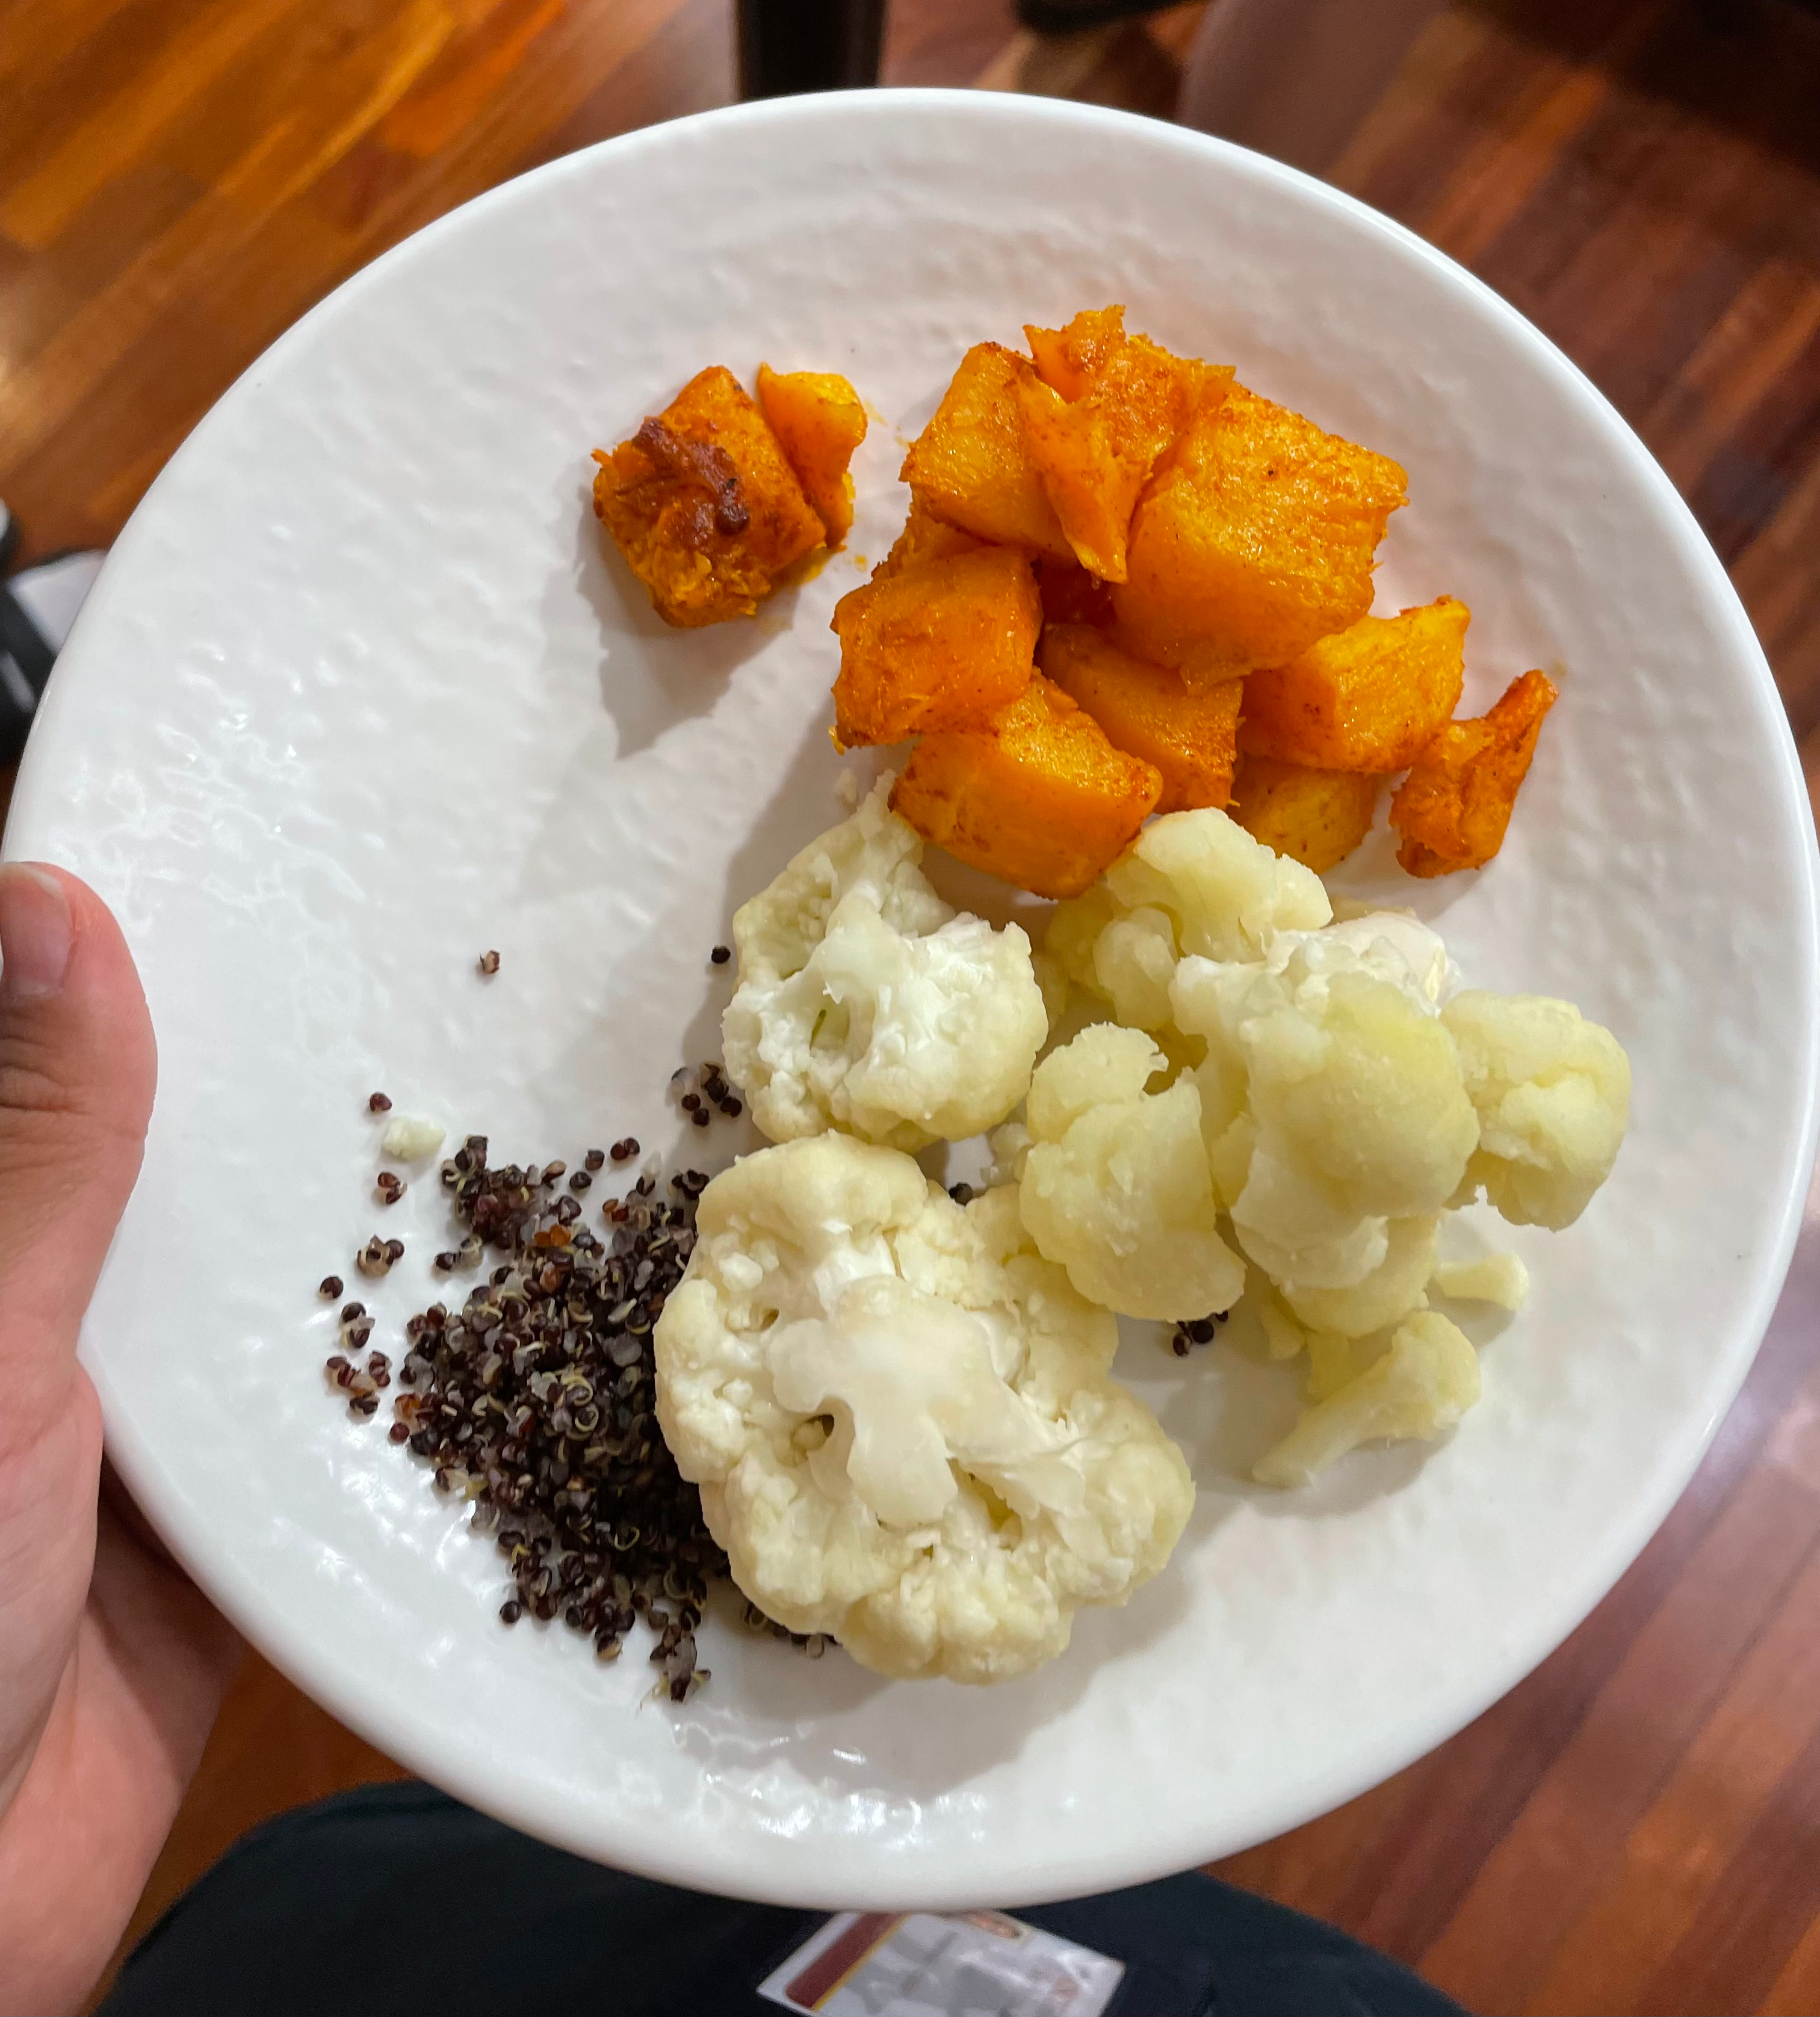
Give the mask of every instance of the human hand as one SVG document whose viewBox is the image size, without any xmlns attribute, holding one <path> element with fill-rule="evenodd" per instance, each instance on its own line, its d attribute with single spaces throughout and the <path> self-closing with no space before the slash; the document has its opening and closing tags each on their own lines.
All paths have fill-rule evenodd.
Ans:
<svg viewBox="0 0 1820 2017">
<path fill-rule="evenodd" d="M 101 1504 L 102 1431 L 96 1393 L 74 1356 L 79 1326 L 138 1171 L 157 1073 L 153 1034 L 132 958 L 114 920 L 95 893 L 65 871 L 13 864 L 0 869 L 0 2013 L 77 2008 L 124 1930 L 196 1763 L 240 1649 L 235 1634 L 153 1543 L 135 1535 L 134 1515 Z"/>
</svg>

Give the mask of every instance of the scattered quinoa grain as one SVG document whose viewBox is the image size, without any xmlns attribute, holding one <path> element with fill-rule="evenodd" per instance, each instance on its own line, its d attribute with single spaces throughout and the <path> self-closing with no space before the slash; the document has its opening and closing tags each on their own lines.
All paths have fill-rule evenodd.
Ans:
<svg viewBox="0 0 1820 2017">
<path fill-rule="evenodd" d="M 318 1294 L 323 1301 L 333 1301 L 344 1293 L 344 1285 L 341 1277 L 332 1274 L 324 1277 L 319 1285 Z"/>
<path fill-rule="evenodd" d="M 389 1096 L 381 1091 L 376 1091 L 370 1094 L 367 1102 L 369 1111 L 374 1113 L 381 1113 L 387 1112 L 391 1109 L 392 1102 Z"/>
<path fill-rule="evenodd" d="M 478 962 L 478 971 L 484 976 L 492 976 L 498 972 L 500 964 L 500 955 L 497 951 L 489 949 L 481 955 Z"/>
<path fill-rule="evenodd" d="M 710 956 L 712 964 L 717 966 L 724 965 L 731 959 L 730 948 L 723 944 L 717 944 L 712 950 Z"/>
</svg>

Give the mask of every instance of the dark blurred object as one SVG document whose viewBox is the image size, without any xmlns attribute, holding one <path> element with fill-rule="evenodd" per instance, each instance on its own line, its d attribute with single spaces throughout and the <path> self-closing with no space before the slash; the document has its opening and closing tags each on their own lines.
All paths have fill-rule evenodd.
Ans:
<svg viewBox="0 0 1820 2017">
<path fill-rule="evenodd" d="M 9 579 L 0 578 L 0 767 L 15 763 L 20 755 L 56 661 L 104 558 L 98 550 L 52 555 Z M 0 501 L 0 577 L 4 577 L 20 543 L 17 521 Z M 0 788 L 0 813 L 3 811 L 8 787 Z"/>
<path fill-rule="evenodd" d="M 742 99 L 751 99 L 875 85 L 878 80 L 885 0 L 737 0 L 739 88 Z"/>
</svg>

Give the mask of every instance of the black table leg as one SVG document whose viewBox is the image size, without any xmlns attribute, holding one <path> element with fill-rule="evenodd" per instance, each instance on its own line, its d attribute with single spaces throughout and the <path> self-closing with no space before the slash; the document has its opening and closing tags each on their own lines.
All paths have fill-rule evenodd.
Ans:
<svg viewBox="0 0 1820 2017">
<path fill-rule="evenodd" d="M 881 57 L 885 0 L 737 0 L 741 96 L 747 99 L 876 85 Z"/>
</svg>

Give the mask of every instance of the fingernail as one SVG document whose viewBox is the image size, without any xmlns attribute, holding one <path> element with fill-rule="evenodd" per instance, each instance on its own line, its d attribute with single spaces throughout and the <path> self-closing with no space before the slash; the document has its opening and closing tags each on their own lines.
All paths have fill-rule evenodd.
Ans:
<svg viewBox="0 0 1820 2017">
<path fill-rule="evenodd" d="M 73 921 L 67 898 L 61 883 L 49 872 L 27 864 L 13 864 L 0 867 L 0 1003 L 9 1005 L 54 994 L 63 983 L 72 946 Z"/>
</svg>

